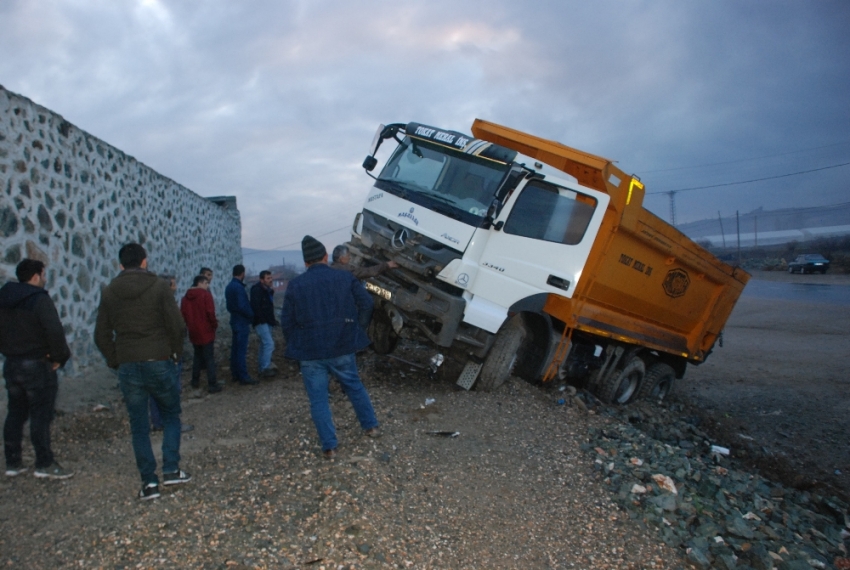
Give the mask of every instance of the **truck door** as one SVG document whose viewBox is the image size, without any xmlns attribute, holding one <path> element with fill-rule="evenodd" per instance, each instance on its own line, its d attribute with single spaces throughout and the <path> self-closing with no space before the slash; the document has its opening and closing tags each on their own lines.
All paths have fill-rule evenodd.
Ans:
<svg viewBox="0 0 850 570">
<path fill-rule="evenodd" d="M 482 322 L 474 315 L 475 311 L 499 312 L 498 307 L 503 308 L 506 316 L 507 308 L 518 301 L 539 293 L 552 293 L 570 298 L 574 292 L 599 229 L 609 201 L 607 194 L 566 182 L 532 179 L 514 192 L 487 233 L 486 242 L 480 250 L 477 275 L 468 289 L 473 295 L 467 322 Z"/>
</svg>

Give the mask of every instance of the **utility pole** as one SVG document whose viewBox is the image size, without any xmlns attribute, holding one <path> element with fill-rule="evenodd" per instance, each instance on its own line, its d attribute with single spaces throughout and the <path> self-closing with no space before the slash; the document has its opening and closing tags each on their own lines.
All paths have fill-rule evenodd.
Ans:
<svg viewBox="0 0 850 570">
<path fill-rule="evenodd" d="M 675 201 L 675 197 L 676 191 L 670 191 L 666 193 L 668 193 L 670 202 L 670 217 L 671 225 L 675 227 L 676 225 L 676 216 Z"/>
<path fill-rule="evenodd" d="M 758 231 L 757 216 L 754 216 L 754 224 L 755 244 L 756 249 L 758 246 Z"/>
<path fill-rule="evenodd" d="M 718 211 L 718 218 L 720 226 L 724 251 L 726 248 L 725 233 L 723 227 L 721 214 L 719 210 Z"/>
<path fill-rule="evenodd" d="M 740 222 L 739 213 L 736 209 L 736 216 L 737 238 L 737 248 L 738 266 L 742 265 L 741 264 L 741 253 L 740 230 Z"/>
</svg>

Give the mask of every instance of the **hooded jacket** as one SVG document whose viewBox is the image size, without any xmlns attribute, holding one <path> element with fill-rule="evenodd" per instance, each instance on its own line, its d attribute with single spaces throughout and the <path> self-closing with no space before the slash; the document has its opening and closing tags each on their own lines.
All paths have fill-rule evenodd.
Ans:
<svg viewBox="0 0 850 570">
<path fill-rule="evenodd" d="M 180 310 L 188 329 L 190 342 L 194 345 L 205 345 L 214 341 L 218 324 L 212 295 L 208 291 L 198 287 L 193 287 L 188 290 L 181 301 Z"/>
<path fill-rule="evenodd" d="M 63 366 L 70 357 L 70 351 L 65 338 L 64 330 L 53 302 L 45 289 L 27 283 L 7 282 L 0 290 L 0 353 L 7 357 L 15 357 L 33 359 L 46 358 Z"/>
<path fill-rule="evenodd" d="M 140 268 L 123 270 L 102 292 L 95 328 L 95 343 L 106 359 L 109 367 L 114 368 L 123 363 L 168 359 L 182 356 L 183 344 L 184 322 L 168 283 L 152 273 Z"/>
</svg>

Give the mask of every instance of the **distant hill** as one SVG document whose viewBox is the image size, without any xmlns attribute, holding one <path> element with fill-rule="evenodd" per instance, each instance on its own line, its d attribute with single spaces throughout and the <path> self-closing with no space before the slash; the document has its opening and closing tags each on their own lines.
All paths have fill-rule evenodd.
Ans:
<svg viewBox="0 0 850 570">
<path fill-rule="evenodd" d="M 698 242 L 710 242 L 713 247 L 736 246 L 738 241 L 739 230 L 741 246 L 781 244 L 793 241 L 804 242 L 819 238 L 850 235 L 850 202 L 827 206 L 766 210 L 760 209 L 746 213 L 741 213 L 739 217 L 731 216 L 697 221 L 677 225 L 677 229 Z"/>
<path fill-rule="evenodd" d="M 242 247 L 243 262 L 249 275 L 256 275 L 261 271 L 273 266 L 286 265 L 292 265 L 300 269 L 303 268 L 303 259 L 301 250 L 262 250 Z"/>
</svg>

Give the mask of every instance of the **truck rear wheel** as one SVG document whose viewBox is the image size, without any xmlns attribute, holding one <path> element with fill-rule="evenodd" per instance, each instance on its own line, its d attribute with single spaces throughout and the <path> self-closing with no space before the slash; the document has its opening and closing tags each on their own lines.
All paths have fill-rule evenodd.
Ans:
<svg viewBox="0 0 850 570">
<path fill-rule="evenodd" d="M 517 316 L 504 325 L 498 333 L 481 369 L 477 385 L 479 390 L 487 392 L 493 391 L 500 387 L 511 375 L 518 359 L 519 351 L 526 336 L 527 332 L 522 323 L 521 317 Z"/>
<path fill-rule="evenodd" d="M 634 356 L 627 362 L 625 366 L 618 374 L 609 376 L 604 383 L 600 387 L 598 396 L 605 404 L 625 405 L 634 399 L 643 383 L 646 371 L 645 364 L 641 358 Z"/>
<path fill-rule="evenodd" d="M 660 401 L 665 399 L 672 390 L 674 385 L 676 376 L 673 368 L 667 364 L 661 363 L 651 365 L 645 376 L 638 395 L 638 399 L 644 399 L 654 401 Z"/>
</svg>

